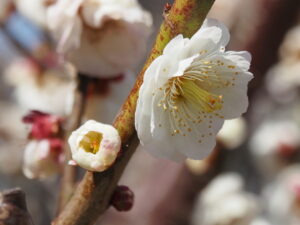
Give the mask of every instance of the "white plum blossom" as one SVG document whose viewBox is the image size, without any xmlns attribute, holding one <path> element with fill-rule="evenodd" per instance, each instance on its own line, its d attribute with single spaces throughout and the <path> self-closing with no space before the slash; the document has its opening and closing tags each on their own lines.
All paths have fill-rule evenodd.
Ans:
<svg viewBox="0 0 300 225">
<path fill-rule="evenodd" d="M 253 194 L 249 193 L 244 190 L 244 183 L 241 177 L 237 174 L 232 173 L 228 173 L 219 176 L 214 179 L 203 191 L 199 197 L 196 206 L 194 213 L 193 220 L 193 225 L 249 225 L 252 220 L 256 217 L 259 212 L 259 207 L 257 199 Z"/>
<path fill-rule="evenodd" d="M 43 179 L 55 174 L 60 171 L 63 160 L 62 155 L 62 151 L 61 147 L 55 148 L 51 146 L 51 140 L 44 139 L 42 140 L 33 140 L 29 141 L 25 148 L 24 156 L 23 161 L 23 172 L 26 177 L 30 179 Z"/>
<path fill-rule="evenodd" d="M 246 137 L 246 124 L 245 120 L 241 117 L 238 118 L 230 120 L 226 120 L 223 126 L 219 132 L 217 136 L 218 140 L 228 149 L 232 149 L 236 148 L 242 144 Z"/>
<path fill-rule="evenodd" d="M 266 85 L 269 92 L 274 99 L 280 103 L 289 103 L 296 100 L 299 95 L 300 80 L 299 76 L 300 64 L 299 58 L 300 46 L 300 25 L 297 25 L 288 31 L 285 37 L 283 42 L 280 47 L 280 61 L 268 71 L 266 79 Z"/>
<path fill-rule="evenodd" d="M 300 25 L 297 25 L 288 31 L 284 38 L 284 40 L 280 47 L 280 56 L 281 60 L 289 61 L 293 61 L 295 62 L 299 61 L 300 41 Z"/>
<path fill-rule="evenodd" d="M 259 217 L 255 219 L 249 224 L 252 225 L 272 225 L 267 219 L 260 217 Z"/>
<path fill-rule="evenodd" d="M 280 225 L 285 224 L 292 225 L 296 225 L 300 224 L 300 169 L 299 165 L 295 165 L 286 168 L 281 172 L 275 180 L 266 187 L 264 191 L 265 201 L 267 205 L 267 210 L 269 217 L 271 220 L 272 225 Z"/>
<path fill-rule="evenodd" d="M 47 14 L 49 27 L 52 32 L 54 37 L 58 40 L 58 51 L 64 54 L 68 60 L 75 64 L 79 71 L 88 75 L 99 77 L 110 77 L 134 68 L 138 60 L 144 55 L 146 48 L 146 41 L 149 36 L 152 23 L 152 18 L 150 14 L 142 9 L 136 0 L 59 0 L 49 8 Z"/>
<path fill-rule="evenodd" d="M 216 140 L 216 135 L 222 126 L 225 119 L 232 119 L 238 117 L 246 111 L 248 105 L 247 88 L 248 83 L 253 77 L 252 73 L 248 72 L 251 58 L 249 52 L 241 52 L 225 51 L 225 47 L 229 41 L 229 33 L 226 27 L 215 20 L 209 18 L 196 33 L 189 39 L 179 35 L 172 39 L 165 48 L 162 55 L 155 59 L 145 72 L 144 81 L 140 88 L 135 117 L 135 126 L 142 145 L 147 150 L 157 156 L 181 161 L 185 158 L 201 159 L 207 156 L 215 146 Z"/>
<path fill-rule="evenodd" d="M 68 141 L 71 149 L 72 155 L 72 159 L 80 166 L 88 170 L 93 171 L 104 171 L 112 165 L 116 159 L 121 147 L 121 141 L 117 130 L 113 126 L 96 122 L 97 121 L 89 120 L 83 125 L 72 133 Z"/>
<path fill-rule="evenodd" d="M 14 88 L 13 90 L 13 94 L 21 108 L 26 112 L 29 110 L 37 110 L 58 115 L 66 115 L 70 113 L 74 99 L 73 93 L 75 89 L 75 72 L 69 65 L 63 68 L 42 70 L 34 63 L 27 59 L 18 59 L 9 65 L 4 72 L 5 81 Z"/>
<path fill-rule="evenodd" d="M 267 179 L 271 179 L 273 177 L 277 174 L 279 170 L 286 166 L 286 159 L 291 158 L 299 151 L 300 145 L 300 130 L 298 126 L 294 121 L 288 120 L 266 120 L 258 127 L 253 136 L 250 140 L 250 149 L 258 166 Z"/>
<path fill-rule="evenodd" d="M 300 79 L 299 73 L 300 69 L 300 62 L 285 61 L 281 61 L 281 62 L 272 67 L 268 72 L 266 78 L 266 87 L 270 94 L 273 99 L 280 103 L 289 103 L 296 100 L 299 95 Z"/>
</svg>

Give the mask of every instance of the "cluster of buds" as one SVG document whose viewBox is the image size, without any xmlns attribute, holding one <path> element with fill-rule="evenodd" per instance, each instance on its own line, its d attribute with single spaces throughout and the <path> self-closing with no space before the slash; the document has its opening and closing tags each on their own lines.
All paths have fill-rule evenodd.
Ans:
<svg viewBox="0 0 300 225">
<path fill-rule="evenodd" d="M 62 127 L 61 126 L 63 121 L 60 117 L 44 113 L 37 111 L 32 111 L 23 118 L 23 122 L 31 125 L 29 135 L 29 141 L 25 149 L 23 171 L 26 177 L 31 179 L 36 178 L 42 179 L 54 174 L 58 172 L 63 161 L 64 161 L 63 152 Z"/>
</svg>

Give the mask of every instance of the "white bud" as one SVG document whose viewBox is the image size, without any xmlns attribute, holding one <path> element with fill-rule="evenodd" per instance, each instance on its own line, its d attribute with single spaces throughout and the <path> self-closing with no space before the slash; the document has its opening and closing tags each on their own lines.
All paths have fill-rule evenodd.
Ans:
<svg viewBox="0 0 300 225">
<path fill-rule="evenodd" d="M 244 141 L 246 137 L 246 124 L 245 120 L 241 117 L 234 119 L 225 121 L 223 126 L 219 132 L 217 136 L 219 141 L 227 148 L 230 149 L 234 149 L 240 146 Z"/>
<path fill-rule="evenodd" d="M 88 170 L 93 171 L 103 171 L 110 167 L 114 162 L 120 150 L 121 144 L 121 140 L 117 130 L 113 126 L 96 122 L 97 121 L 89 120 L 83 125 L 72 133 L 68 141 L 71 149 L 72 155 L 73 160 L 80 166 Z"/>
<path fill-rule="evenodd" d="M 28 143 L 25 149 L 24 156 L 23 168 L 23 172 L 26 177 L 30 179 L 42 179 L 50 176 L 55 174 L 59 171 L 62 159 L 61 158 L 61 152 L 55 150 L 51 148 L 50 140 L 45 139 L 43 140 L 33 140 Z"/>
</svg>

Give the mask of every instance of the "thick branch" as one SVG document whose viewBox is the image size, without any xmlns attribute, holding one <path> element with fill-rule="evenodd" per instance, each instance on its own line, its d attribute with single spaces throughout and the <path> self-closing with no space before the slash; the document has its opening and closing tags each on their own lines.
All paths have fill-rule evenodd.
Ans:
<svg viewBox="0 0 300 225">
<path fill-rule="evenodd" d="M 160 55 L 168 42 L 175 36 L 181 33 L 186 37 L 190 37 L 198 30 L 215 0 L 176 0 L 173 6 L 169 11 L 165 13 L 165 19 L 162 25 L 151 53 L 145 65 L 137 79 L 136 83 L 129 96 L 115 120 L 114 125 L 118 130 L 122 140 L 123 145 L 122 149 L 123 153 L 109 170 L 101 173 L 97 173 L 87 172 L 85 176 L 76 191 L 76 192 L 61 214 L 52 224 L 55 225 L 78 225 L 83 224 L 87 225 L 95 223 L 98 217 L 108 208 L 110 199 L 119 179 L 121 176 L 125 167 L 135 150 L 138 144 L 138 140 L 134 128 L 134 116 L 139 88 L 142 83 L 144 72 L 155 58 Z"/>
</svg>

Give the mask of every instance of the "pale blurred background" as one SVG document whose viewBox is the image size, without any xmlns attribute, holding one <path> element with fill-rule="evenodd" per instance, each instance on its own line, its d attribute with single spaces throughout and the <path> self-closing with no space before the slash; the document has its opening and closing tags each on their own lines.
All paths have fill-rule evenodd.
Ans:
<svg viewBox="0 0 300 225">
<path fill-rule="evenodd" d="M 206 171 L 207 165 L 202 162 L 188 162 L 187 166 L 163 160 L 159 160 L 138 149 L 128 166 L 120 183 L 128 186 L 135 192 L 135 205 L 129 213 L 121 213 L 112 208 L 99 220 L 99 224 L 108 225 L 187 225 L 300 225 L 300 106 L 299 102 L 300 76 L 300 0 L 217 0 L 208 17 L 216 18 L 225 23 L 231 32 L 230 50 L 246 50 L 253 54 L 253 62 L 251 68 L 255 78 L 250 84 L 249 91 L 250 106 L 245 116 L 229 124 L 220 132 L 218 145 L 210 163 L 214 164 L 212 171 Z M 1 190 L 20 186 L 25 192 L 30 213 L 36 225 L 48 225 L 54 216 L 59 185 L 59 175 L 41 181 L 27 179 L 22 172 L 22 160 L 27 134 L 26 126 L 21 122 L 23 116 L 37 105 L 48 112 L 63 115 L 60 104 L 55 102 L 51 103 L 45 102 L 44 92 L 33 91 L 28 78 L 16 80 L 13 76 L 29 73 L 36 73 L 37 68 L 32 68 L 25 59 L 30 56 L 43 67 L 52 67 L 55 63 L 55 45 L 43 23 L 37 18 L 32 18 L 21 11 L 22 7 L 32 7 L 36 2 L 28 2 L 15 10 L 0 28 L 0 186 Z M 111 122 L 134 81 L 134 77 L 142 67 L 146 55 L 132 73 L 132 77 L 120 86 L 116 83 L 110 84 L 112 96 L 106 99 L 102 96 L 91 100 L 91 105 L 102 104 L 102 108 L 107 108 L 107 112 L 101 112 L 92 107 L 87 109 L 86 118 L 100 119 L 106 122 Z M 140 2 L 146 10 L 150 11 L 153 17 L 152 35 L 148 43 L 149 52 L 163 18 L 164 5 L 173 1 L 153 0 L 141 0 Z M 48 93 L 52 93 L 59 89 L 62 96 L 69 87 L 69 78 L 59 80 L 59 85 L 49 88 Z M 209 184 L 201 194 L 209 180 L 216 175 L 221 176 Z M 54 73 L 62 73 L 55 68 Z M 6 0 L 0 0 L 1 5 Z M 66 105 L 67 101 L 61 104 Z"/>
</svg>

